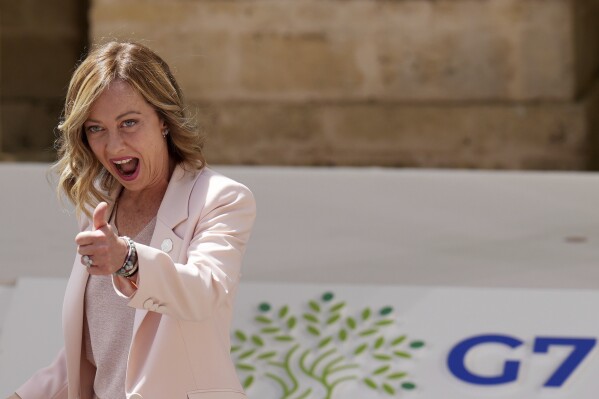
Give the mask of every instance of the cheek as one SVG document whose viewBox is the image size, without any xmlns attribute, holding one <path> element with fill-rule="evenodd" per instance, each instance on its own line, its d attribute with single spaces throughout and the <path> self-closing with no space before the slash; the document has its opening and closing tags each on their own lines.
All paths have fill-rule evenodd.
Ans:
<svg viewBox="0 0 599 399">
<path fill-rule="evenodd" d="M 93 141 L 88 141 L 89 145 L 88 146 L 91 151 L 92 155 L 94 155 L 97 159 L 98 157 L 98 144 Z"/>
<path fill-rule="evenodd" d="M 104 163 L 104 161 L 102 157 L 102 146 L 99 140 L 91 140 L 91 142 L 88 138 L 88 146 L 91 151 L 92 156 L 93 156 L 102 163 Z"/>
<path fill-rule="evenodd" d="M 147 157 L 154 163 L 160 163 L 163 161 L 165 153 L 166 154 L 168 154 L 166 147 L 160 142 L 155 142 L 150 145 L 151 146 L 146 147 L 146 152 L 149 156 Z"/>
</svg>

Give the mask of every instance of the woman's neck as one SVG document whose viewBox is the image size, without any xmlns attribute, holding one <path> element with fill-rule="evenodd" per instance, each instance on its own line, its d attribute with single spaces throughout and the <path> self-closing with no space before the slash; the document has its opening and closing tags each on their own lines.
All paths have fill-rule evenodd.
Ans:
<svg viewBox="0 0 599 399">
<path fill-rule="evenodd" d="M 118 200 L 118 206 L 121 210 L 131 214 L 135 214 L 139 215 L 146 214 L 156 214 L 164 196 L 168 185 L 165 184 L 161 186 L 149 188 L 141 191 L 131 191 L 124 189 Z"/>
</svg>

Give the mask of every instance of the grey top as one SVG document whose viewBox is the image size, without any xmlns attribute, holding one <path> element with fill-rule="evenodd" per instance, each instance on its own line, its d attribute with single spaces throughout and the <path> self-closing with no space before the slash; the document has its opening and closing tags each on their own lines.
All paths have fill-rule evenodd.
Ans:
<svg viewBox="0 0 599 399">
<path fill-rule="evenodd" d="M 88 281 L 85 294 L 84 340 L 86 359 L 97 368 L 94 383 L 94 399 L 126 399 L 125 382 L 128 355 L 130 346 L 135 312 L 134 308 L 127 306 L 129 300 L 118 295 L 113 287 L 111 276 L 100 276 L 90 275 Z M 133 240 L 139 244 L 149 245 L 156 223 L 155 216 Z"/>
</svg>

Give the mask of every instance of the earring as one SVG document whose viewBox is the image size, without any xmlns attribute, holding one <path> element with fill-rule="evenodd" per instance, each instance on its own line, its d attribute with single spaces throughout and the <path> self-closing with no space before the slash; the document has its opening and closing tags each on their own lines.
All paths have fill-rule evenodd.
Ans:
<svg viewBox="0 0 599 399">
<path fill-rule="evenodd" d="M 167 138 L 166 137 L 169 133 L 169 129 L 167 128 L 165 128 L 162 133 L 163 138 Z"/>
</svg>

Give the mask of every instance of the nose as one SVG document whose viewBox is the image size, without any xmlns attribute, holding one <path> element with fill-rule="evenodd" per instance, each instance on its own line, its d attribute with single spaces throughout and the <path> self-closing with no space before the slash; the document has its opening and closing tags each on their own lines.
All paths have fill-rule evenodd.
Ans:
<svg viewBox="0 0 599 399">
<path fill-rule="evenodd" d="M 111 131 L 108 135 L 108 139 L 106 145 L 106 149 L 109 154 L 113 155 L 117 154 L 125 148 L 125 144 L 123 139 L 118 131 Z"/>
</svg>

